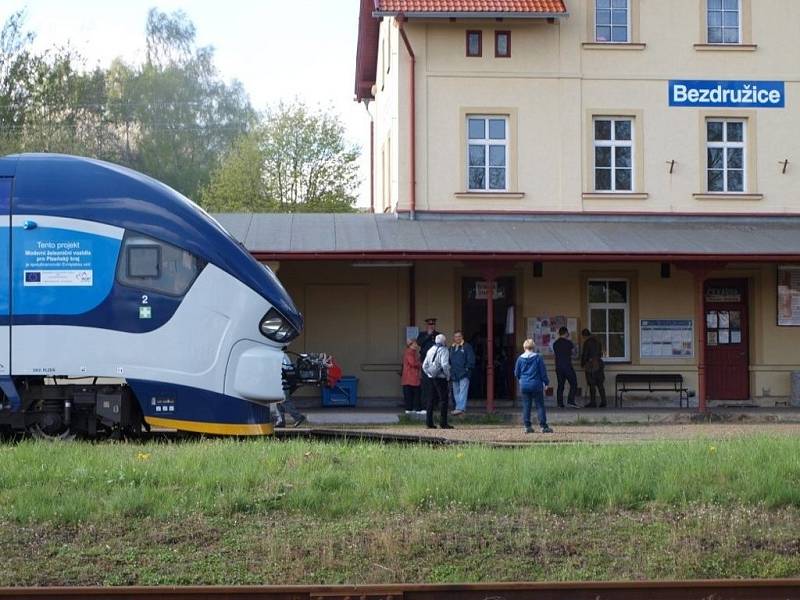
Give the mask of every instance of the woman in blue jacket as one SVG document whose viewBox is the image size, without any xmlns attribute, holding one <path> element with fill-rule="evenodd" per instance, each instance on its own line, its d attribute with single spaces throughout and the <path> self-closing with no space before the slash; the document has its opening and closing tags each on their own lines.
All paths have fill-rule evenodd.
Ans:
<svg viewBox="0 0 800 600">
<path fill-rule="evenodd" d="M 514 372 L 515 376 L 518 381 L 523 400 L 523 417 L 525 433 L 532 433 L 531 414 L 532 403 L 535 403 L 542 433 L 552 433 L 553 431 L 547 423 L 544 401 L 544 388 L 549 385 L 549 380 L 543 359 L 540 354 L 533 352 L 534 344 L 533 339 L 526 339 L 523 345 L 524 352 L 517 359 Z"/>
</svg>

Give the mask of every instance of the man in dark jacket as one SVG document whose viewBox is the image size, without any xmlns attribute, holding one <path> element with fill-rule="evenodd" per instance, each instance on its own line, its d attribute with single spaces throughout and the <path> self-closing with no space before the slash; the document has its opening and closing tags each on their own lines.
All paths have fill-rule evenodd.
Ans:
<svg viewBox="0 0 800 600">
<path fill-rule="evenodd" d="M 436 330 L 436 326 L 437 318 L 428 318 L 425 321 L 426 327 L 425 331 L 420 332 L 417 338 L 417 343 L 420 348 L 420 360 L 423 361 L 427 355 L 429 349 L 434 346 L 436 337 L 440 332 Z"/>
<path fill-rule="evenodd" d="M 596 408 L 596 394 L 599 390 L 600 398 L 600 408 L 607 406 L 604 384 L 605 377 L 604 374 L 603 350 L 601 342 L 587 329 L 583 329 L 582 334 L 584 339 L 581 357 L 581 366 L 584 368 L 588 387 L 590 392 L 590 402 L 585 406 L 589 408 Z"/>
<path fill-rule="evenodd" d="M 464 341 L 463 334 L 461 331 L 456 331 L 453 335 L 454 344 L 450 347 L 449 355 L 451 374 L 451 382 L 455 404 L 454 416 L 461 415 L 466 411 L 466 407 L 468 395 L 471 374 L 475 366 L 475 354 L 470 344 Z"/>
<path fill-rule="evenodd" d="M 564 406 L 563 395 L 566 381 L 570 384 L 567 403 L 567 407 L 578 408 L 575 402 L 575 398 L 577 386 L 577 377 L 572 364 L 574 345 L 569 338 L 569 330 L 565 327 L 561 327 L 558 332 L 559 338 L 553 343 L 553 349 L 555 360 L 555 365 L 557 380 L 557 403 L 560 408 Z"/>
</svg>

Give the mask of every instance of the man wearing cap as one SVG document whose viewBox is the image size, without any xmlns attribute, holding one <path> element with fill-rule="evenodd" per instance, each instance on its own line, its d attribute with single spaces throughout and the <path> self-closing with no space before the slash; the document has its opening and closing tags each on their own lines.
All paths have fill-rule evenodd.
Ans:
<svg viewBox="0 0 800 600">
<path fill-rule="evenodd" d="M 417 338 L 417 345 L 419 346 L 420 358 L 421 364 L 425 359 L 428 352 L 435 344 L 436 336 L 440 334 L 436 329 L 437 318 L 433 317 L 425 319 L 426 326 L 425 330 L 420 332 Z M 427 406 L 429 400 L 435 392 L 433 389 L 433 383 L 430 378 L 422 374 L 421 381 L 421 402 L 423 407 Z"/>
<path fill-rule="evenodd" d="M 436 326 L 437 318 L 432 317 L 425 319 L 426 327 L 425 331 L 420 332 L 417 339 L 417 344 L 420 349 L 420 360 L 423 362 L 429 349 L 434 346 L 436 336 L 440 334 L 440 332 L 436 330 Z"/>
<path fill-rule="evenodd" d="M 449 399 L 448 394 L 448 384 L 451 374 L 449 360 L 449 351 L 446 345 L 446 338 L 442 333 L 435 337 L 435 344 L 430 348 L 422 365 L 422 369 L 426 379 L 430 382 L 431 393 L 427 399 L 426 424 L 428 428 L 435 428 L 433 417 L 434 404 L 438 402 L 440 410 L 440 422 L 439 427 L 443 429 L 454 429 L 448 422 Z"/>
</svg>

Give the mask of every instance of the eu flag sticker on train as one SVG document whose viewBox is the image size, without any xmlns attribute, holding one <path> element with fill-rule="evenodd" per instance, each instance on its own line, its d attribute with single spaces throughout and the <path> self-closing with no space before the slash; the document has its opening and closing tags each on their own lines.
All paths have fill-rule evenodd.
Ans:
<svg viewBox="0 0 800 600">
<path fill-rule="evenodd" d="M 93 284 L 93 270 L 89 269 L 74 269 L 70 270 L 24 270 L 24 286 L 82 287 L 84 286 L 91 287 Z"/>
<path fill-rule="evenodd" d="M 142 319 L 148 319 L 152 318 L 152 307 L 148 306 L 140 306 L 139 309 L 139 318 Z"/>
</svg>

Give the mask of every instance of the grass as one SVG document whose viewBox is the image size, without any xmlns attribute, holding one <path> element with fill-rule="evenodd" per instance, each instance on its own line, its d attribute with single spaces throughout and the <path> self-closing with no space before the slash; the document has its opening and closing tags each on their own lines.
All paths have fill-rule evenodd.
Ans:
<svg viewBox="0 0 800 600">
<path fill-rule="evenodd" d="M 0 585 L 78 585 L 309 584 L 413 582 L 547 581 L 767 577 L 796 577 L 800 572 L 797 536 L 800 513 L 794 509 L 765 510 L 698 506 L 682 510 L 606 511 L 560 515 L 533 508 L 508 514 L 464 512 L 456 507 L 418 514 L 364 515 L 332 520 L 306 515 L 265 514 L 212 517 L 130 519 L 58 527 L 43 525 L 12 526 L 0 520 L 0 550 L 4 556 Z"/>
<path fill-rule="evenodd" d="M 756 436 L 720 441 L 665 442 L 600 446 L 538 446 L 507 451 L 480 447 L 434 448 L 264 440 L 135 445 L 47 444 L 28 442 L 0 447 L 0 553 L 4 558 L 0 585 L 107 584 L 189 584 L 385 582 L 798 576 L 800 565 L 800 439 Z"/>
<path fill-rule="evenodd" d="M 474 446 L 440 449 L 425 447 L 390 447 L 364 443 L 330 444 L 302 441 L 211 441 L 179 444 L 123 445 L 49 444 L 27 442 L 0 448 L 0 519 L 21 523 L 49 521 L 55 523 L 98 522 L 108 518 L 198 514 L 208 516 L 277 511 L 305 513 L 332 518 L 346 515 L 442 509 L 455 504 L 471 511 L 520 509 L 534 506 L 554 512 L 617 509 L 639 509 L 651 504 L 680 507 L 695 503 L 731 506 L 800 507 L 800 439 L 758 436 L 721 441 L 664 442 L 630 445 L 591 446 L 587 445 L 548 446 L 503 450 Z"/>
</svg>

